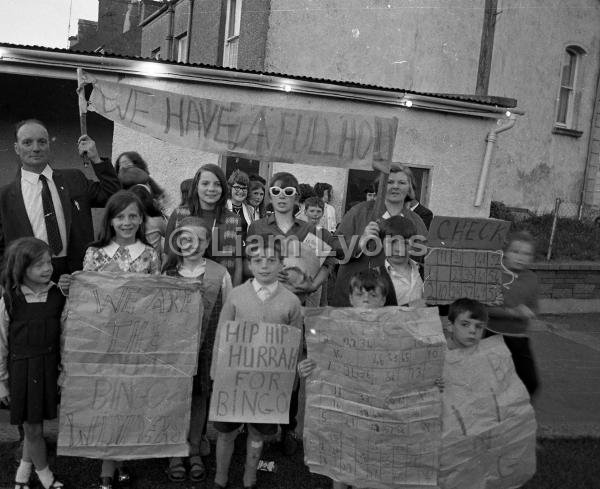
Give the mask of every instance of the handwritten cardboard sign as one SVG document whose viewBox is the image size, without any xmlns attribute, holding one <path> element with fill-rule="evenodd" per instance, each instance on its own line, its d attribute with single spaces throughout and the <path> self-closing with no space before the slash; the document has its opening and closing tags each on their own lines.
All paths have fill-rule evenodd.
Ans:
<svg viewBox="0 0 600 489">
<path fill-rule="evenodd" d="M 536 472 L 536 421 L 527 391 L 516 374 L 510 353 L 499 335 L 480 341 L 479 346 L 469 349 L 456 349 L 447 352 L 444 368 L 445 389 L 443 395 L 443 429 L 439 484 L 441 489 L 471 489 L 514 488 L 521 487 Z"/>
<path fill-rule="evenodd" d="M 87 80 L 95 84 L 90 99 L 92 110 L 118 123 L 171 143 L 220 154 L 243 155 L 259 160 L 289 162 L 300 161 L 307 164 L 353 167 L 371 170 L 374 163 L 378 169 L 389 169 L 394 147 L 398 122 L 396 118 L 390 118 L 262 106 L 200 98 L 103 80 L 96 80 L 86 73 Z"/>
<path fill-rule="evenodd" d="M 65 376 L 63 383 L 59 424 L 58 454 L 119 460 L 159 457 L 184 456 L 188 454 L 187 435 L 189 429 L 192 377 L 196 372 L 202 313 L 200 284 L 191 282 L 186 283 L 170 277 L 101 272 L 81 272 L 73 275 L 64 323 L 64 347 L 62 359 Z"/>
<path fill-rule="evenodd" d="M 428 246 L 435 248 L 452 248 L 492 250 L 498 250 L 502 249 L 508 232 L 510 227 L 510 222 L 496 219 L 434 216 L 430 226 L 427 242 Z"/>
<path fill-rule="evenodd" d="M 405 311 L 394 306 L 373 310 L 342 308 L 307 309 L 305 321 L 308 357 L 315 360 L 318 366 L 306 383 L 306 402 L 304 440 L 305 462 L 312 471 L 356 487 L 366 487 L 374 489 L 436 487 L 441 431 L 441 396 L 433 381 L 441 376 L 445 343 L 437 308 L 430 308 Z"/>
<path fill-rule="evenodd" d="M 289 407 L 296 371 L 296 367 L 301 341 L 301 330 L 292 326 L 241 321 L 228 321 L 220 326 L 217 333 L 218 348 L 213 360 L 214 381 L 209 414 L 210 421 L 287 424 L 289 420 Z"/>
<path fill-rule="evenodd" d="M 459 298 L 466 297 L 475 299 L 489 305 L 497 305 L 502 303 L 502 280 L 503 276 L 502 257 L 502 248 L 510 226 L 509 222 L 494 219 L 466 218 L 435 216 L 428 235 L 428 244 L 431 248 L 424 261 L 425 266 L 424 297 L 429 304 L 448 304 Z"/>
</svg>

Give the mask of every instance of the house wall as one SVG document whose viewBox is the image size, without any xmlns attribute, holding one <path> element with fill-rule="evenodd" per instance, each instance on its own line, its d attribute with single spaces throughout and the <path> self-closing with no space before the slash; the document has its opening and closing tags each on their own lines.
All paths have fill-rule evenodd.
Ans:
<svg viewBox="0 0 600 489">
<path fill-rule="evenodd" d="M 152 51 L 160 47 L 160 51 L 161 59 L 168 59 L 168 44 L 167 37 L 169 30 L 169 16 L 167 12 L 165 12 L 149 22 L 142 27 L 141 54 L 142 57 L 148 58 L 152 56 Z"/>
<path fill-rule="evenodd" d="M 493 198 L 508 204 L 538 211 L 550 211 L 556 198 L 564 200 L 561 209 L 563 214 L 575 215 L 580 201 L 585 167 L 593 127 L 592 123 L 600 65 L 600 3 L 596 0 L 573 0 L 567 9 L 562 1 L 529 0 L 526 8 L 515 8 L 515 3 L 501 0 L 498 5 L 501 12 L 497 19 L 495 43 L 490 81 L 490 94 L 515 97 L 527 115 L 519 119 L 514 129 L 500 137 L 496 159 L 491 175 L 495 183 Z M 588 53 L 582 60 L 579 85 L 582 89 L 576 128 L 584 132 L 580 138 L 552 133 L 556 110 L 556 103 L 559 90 L 561 65 L 566 46 L 573 44 L 583 47 Z M 588 203 L 594 196 L 588 195 Z"/>
<path fill-rule="evenodd" d="M 473 7 L 473 0 L 432 0 L 425 3 L 408 0 L 329 0 L 325 9 L 320 3 L 309 0 L 272 0 L 264 70 L 269 71 L 425 91 L 455 93 L 474 93 L 475 87 L 483 11 Z"/>
<path fill-rule="evenodd" d="M 550 211 L 557 196 L 566 202 L 561 208 L 564 214 L 573 214 L 577 211 L 589 146 L 600 59 L 600 3 L 596 0 L 575 0 L 567 6 L 558 0 L 532 0 L 525 3 L 499 0 L 489 94 L 514 98 L 527 115 L 519 118 L 514 129 L 499 135 L 486 198 L 537 211 Z M 264 69 L 269 71 L 402 88 L 423 92 L 474 93 L 476 84 L 484 2 L 431 0 L 426 3 L 407 0 L 330 0 L 323 9 L 310 0 L 272 0 Z M 570 44 L 579 44 L 589 53 L 584 59 L 578 128 L 584 133 L 580 138 L 552 133 L 564 48 Z M 433 165 L 431 198 L 437 200 L 435 183 L 444 181 L 447 165 Z M 454 145 L 476 144 L 481 149 L 481 139 L 451 140 Z M 592 154 L 594 186 L 600 188 L 596 182 L 598 159 Z M 465 161 L 453 164 L 466 171 Z M 442 139 L 451 135 L 441 133 L 436 138 Z M 419 129 L 431 133 L 432 126 Z"/>
</svg>

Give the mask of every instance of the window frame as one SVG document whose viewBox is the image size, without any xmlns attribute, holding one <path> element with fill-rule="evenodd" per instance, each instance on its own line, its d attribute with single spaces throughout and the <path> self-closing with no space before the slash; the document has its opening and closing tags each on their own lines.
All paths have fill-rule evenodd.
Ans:
<svg viewBox="0 0 600 489">
<path fill-rule="evenodd" d="M 578 130 L 578 121 L 579 107 L 581 95 L 581 83 L 583 68 L 582 58 L 587 53 L 581 46 L 575 45 L 567 45 L 563 51 L 561 61 L 559 77 L 559 83 L 554 116 L 554 123 L 552 132 L 556 134 L 562 134 L 577 137 L 581 136 L 584 132 Z M 569 79 L 565 81 L 564 77 L 567 67 L 569 70 Z"/>
<path fill-rule="evenodd" d="M 237 60 L 236 61 L 236 66 L 232 66 L 230 62 L 230 53 L 231 47 L 235 42 L 239 43 L 241 20 L 242 4 L 243 0 L 227 0 L 226 18 L 224 34 L 223 55 L 223 65 L 228 67 L 237 68 Z M 232 20 L 232 4 L 235 8 L 233 15 L 233 23 Z M 233 25 L 233 30 L 231 29 Z"/>
<path fill-rule="evenodd" d="M 183 63 L 187 62 L 186 56 L 187 54 L 187 45 L 189 41 L 187 31 L 180 34 L 174 38 L 174 46 L 173 61 L 179 62 L 183 62 Z"/>
<path fill-rule="evenodd" d="M 154 48 L 156 49 L 151 50 L 151 56 L 150 54 L 151 59 L 157 60 L 161 60 L 161 47 Z"/>
</svg>

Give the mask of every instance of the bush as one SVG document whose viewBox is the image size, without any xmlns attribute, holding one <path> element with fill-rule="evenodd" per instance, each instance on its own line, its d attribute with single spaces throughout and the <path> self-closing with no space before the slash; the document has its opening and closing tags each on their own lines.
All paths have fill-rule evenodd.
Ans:
<svg viewBox="0 0 600 489">
<path fill-rule="evenodd" d="M 574 218 L 558 218 L 551 258 L 554 261 L 587 261 L 600 260 L 600 228 L 592 223 L 582 222 Z M 492 202 L 490 217 L 506 220 L 512 222 L 511 230 L 528 230 L 536 239 L 536 261 L 545 261 L 552 228 L 553 214 L 546 214 L 533 217 L 517 222 L 507 206 L 499 202 Z"/>
</svg>

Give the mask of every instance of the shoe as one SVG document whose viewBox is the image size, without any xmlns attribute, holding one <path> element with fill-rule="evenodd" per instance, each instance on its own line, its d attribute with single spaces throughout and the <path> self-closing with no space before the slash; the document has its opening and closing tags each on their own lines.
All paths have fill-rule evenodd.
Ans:
<svg viewBox="0 0 600 489">
<path fill-rule="evenodd" d="M 101 477 L 98 489 L 113 489 L 113 478 L 111 477 Z"/>
<path fill-rule="evenodd" d="M 129 487 L 132 481 L 132 477 L 128 469 L 124 467 L 117 467 L 116 472 L 116 480 L 118 487 L 123 488 Z"/>
<path fill-rule="evenodd" d="M 244 486 L 244 489 L 257 489 L 257 485 L 255 484 L 251 485 L 253 486 Z"/>
<path fill-rule="evenodd" d="M 282 437 L 281 441 L 283 454 L 287 456 L 291 456 L 295 454 L 298 448 L 299 442 L 297 435 L 294 431 L 287 430 L 282 433 Z"/>
<path fill-rule="evenodd" d="M 176 457 L 169 460 L 169 465 L 166 472 L 168 477 L 169 481 L 174 482 L 180 482 L 185 481 L 186 477 L 186 470 L 180 457 Z"/>
<path fill-rule="evenodd" d="M 30 489 L 30 487 L 29 482 L 24 483 L 15 481 L 13 484 L 15 488 L 20 489 Z"/>
<path fill-rule="evenodd" d="M 226 489 L 226 486 L 222 486 L 219 484 L 215 482 L 213 484 L 213 489 Z"/>
<path fill-rule="evenodd" d="M 200 456 L 196 455 L 190 457 L 189 462 L 190 460 L 190 470 L 189 474 L 191 482 L 200 482 L 206 479 L 206 471 L 204 465 Z"/>
<path fill-rule="evenodd" d="M 66 486 L 55 478 L 53 478 L 53 480 L 48 489 L 66 489 Z"/>
</svg>

